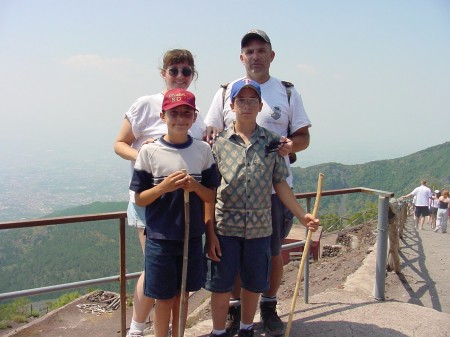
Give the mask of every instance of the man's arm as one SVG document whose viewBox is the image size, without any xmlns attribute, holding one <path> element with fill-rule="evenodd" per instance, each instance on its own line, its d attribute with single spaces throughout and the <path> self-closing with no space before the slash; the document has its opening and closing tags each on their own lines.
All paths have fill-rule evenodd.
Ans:
<svg viewBox="0 0 450 337">
<path fill-rule="evenodd" d="M 204 121 L 206 125 L 206 141 L 211 144 L 212 140 L 222 131 L 224 126 L 223 115 L 223 106 L 224 102 L 222 93 L 224 89 L 220 88 L 216 93 L 213 99 L 207 114 L 205 117 Z"/>
<path fill-rule="evenodd" d="M 414 195 L 413 194 L 412 192 L 408 194 L 400 197 L 401 198 L 407 198 Z"/>
<path fill-rule="evenodd" d="M 292 152 L 298 152 L 304 150 L 309 147 L 310 141 L 309 127 L 307 126 L 306 126 L 302 128 L 301 128 L 296 131 L 290 136 L 290 140 L 292 141 Z"/>
<path fill-rule="evenodd" d="M 278 152 L 280 156 L 286 156 L 286 155 L 304 150 L 309 146 L 310 141 L 309 126 L 304 126 L 306 127 L 301 128 L 296 131 L 290 136 L 288 138 L 284 137 L 281 137 L 280 141 L 283 143 Z"/>
<path fill-rule="evenodd" d="M 310 143 L 309 127 L 311 127 L 311 122 L 304 108 L 302 99 L 300 95 L 295 88 L 296 87 L 291 87 L 290 90 L 291 91 L 289 107 L 289 115 L 290 133 L 288 136 L 288 142 L 283 146 L 284 150 L 279 152 L 280 155 L 286 155 L 290 153 L 294 153 L 307 149 Z"/>
</svg>

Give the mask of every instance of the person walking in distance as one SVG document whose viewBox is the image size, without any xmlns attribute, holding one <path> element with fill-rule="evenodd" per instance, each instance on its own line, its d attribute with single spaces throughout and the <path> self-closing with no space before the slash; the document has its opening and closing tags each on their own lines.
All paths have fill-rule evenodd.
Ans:
<svg viewBox="0 0 450 337">
<path fill-rule="evenodd" d="M 438 198 L 439 203 L 436 221 L 436 227 L 433 232 L 437 232 L 441 229 L 442 233 L 447 233 L 447 224 L 450 205 L 449 190 L 446 189 L 442 191 L 442 195 Z"/>
<path fill-rule="evenodd" d="M 441 196 L 441 192 L 439 190 L 435 190 L 430 200 L 430 215 L 428 224 L 430 224 L 432 229 L 434 229 L 436 226 L 436 219 L 437 213 L 439 206 L 439 197 Z"/>
<path fill-rule="evenodd" d="M 402 198 L 407 198 L 412 196 L 416 196 L 415 211 L 415 227 L 423 230 L 424 229 L 423 225 L 426 217 L 429 216 L 429 201 L 432 196 L 431 190 L 426 185 L 426 180 L 422 179 L 420 182 L 420 186 L 416 188 L 410 193 L 401 197 Z"/>
<path fill-rule="evenodd" d="M 124 159 L 130 161 L 132 171 L 139 151 L 143 144 L 153 141 L 167 133 L 167 125 L 160 117 L 164 93 L 175 88 L 187 89 L 197 74 L 193 57 L 190 51 L 183 49 L 173 49 L 167 51 L 164 55 L 160 73 L 165 85 L 162 91 L 155 94 L 138 97 L 125 114 L 121 128 L 114 144 L 115 153 Z M 143 286 L 145 274 L 142 272 L 136 284 L 133 302 L 133 314 L 128 336 L 138 337 L 142 336 L 147 318 L 154 304 L 154 299 L 144 296 Z M 134 198 L 135 192 L 130 190 L 130 195 L 127 212 L 128 225 L 137 228 L 138 235 L 143 253 L 145 249 L 146 238 L 144 234 L 145 224 L 145 207 L 137 206 Z M 200 117 L 196 119 L 189 132 L 195 139 L 202 139 L 205 131 L 205 125 Z"/>
<path fill-rule="evenodd" d="M 309 129 L 311 123 L 304 109 L 301 97 L 292 84 L 287 84 L 271 76 L 269 70 L 275 56 L 271 41 L 264 31 L 257 29 L 252 29 L 242 37 L 241 42 L 240 59 L 245 69 L 245 77 L 258 83 L 261 87 L 262 107 L 256 118 L 257 124 L 280 136 L 280 146 L 278 146 L 278 154 L 283 156 L 290 173 L 289 154 L 304 150 L 309 146 L 310 138 Z M 270 288 L 260 296 L 260 311 L 265 331 L 271 335 L 284 335 L 285 327 L 276 311 L 277 299 L 277 293 L 281 283 L 283 272 L 283 261 L 281 253 L 281 246 L 284 239 L 288 235 L 292 225 L 292 214 L 282 203 L 272 188 L 271 207 L 272 224 L 271 247 L 271 259 Z M 231 128 L 236 117 L 235 112 L 231 107 L 231 99 L 230 95 L 232 86 L 239 79 L 232 82 L 224 89 L 219 89 L 215 95 L 205 119 L 206 129 L 206 140 L 210 142 L 216 137 L 221 130 Z M 240 319 L 240 289 L 238 277 L 230 299 L 229 319 L 227 323 L 227 329 L 232 334 L 238 330 Z M 291 172 L 286 182 L 292 188 L 292 176 Z"/>
</svg>

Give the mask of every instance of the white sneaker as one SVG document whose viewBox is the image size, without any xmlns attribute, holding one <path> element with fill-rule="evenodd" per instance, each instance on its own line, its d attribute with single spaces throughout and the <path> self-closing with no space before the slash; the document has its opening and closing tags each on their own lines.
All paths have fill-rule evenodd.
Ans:
<svg viewBox="0 0 450 337">
<path fill-rule="evenodd" d="M 127 337 L 144 337 L 143 333 L 138 331 L 135 331 L 131 332 L 129 330 L 126 336 Z"/>
</svg>

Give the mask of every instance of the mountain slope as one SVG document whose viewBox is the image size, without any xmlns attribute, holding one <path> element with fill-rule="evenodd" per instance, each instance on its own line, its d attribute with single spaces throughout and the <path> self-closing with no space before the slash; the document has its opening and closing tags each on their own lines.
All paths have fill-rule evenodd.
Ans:
<svg viewBox="0 0 450 337">
<path fill-rule="evenodd" d="M 351 165 L 346 165 L 335 163 L 327 163 L 304 168 L 294 167 L 293 170 L 296 182 L 298 182 L 296 191 L 313 191 L 316 187 L 314 184 L 320 171 L 328 177 L 324 181 L 324 189 L 333 189 L 362 186 L 382 190 L 395 192 L 397 196 L 409 192 L 418 185 L 421 178 L 427 179 L 429 188 L 442 188 L 450 185 L 450 141 L 442 144 L 423 150 L 407 156 L 395 159 L 375 161 L 363 164 Z"/>
<path fill-rule="evenodd" d="M 316 191 L 317 179 L 319 173 L 325 173 L 323 185 L 323 190 L 330 190 L 353 187 L 364 187 L 392 192 L 398 197 L 408 193 L 420 185 L 419 180 L 423 178 L 428 181 L 428 186 L 433 189 L 450 188 L 450 141 L 442 144 L 429 148 L 407 156 L 395 159 L 375 161 L 356 165 L 346 165 L 335 163 L 326 163 L 305 168 L 293 167 L 294 179 L 294 192 L 303 192 Z M 376 197 L 359 194 L 353 195 L 330 197 L 324 198 L 321 208 L 321 214 L 329 212 L 341 215 L 370 203 L 376 202 Z"/>
<path fill-rule="evenodd" d="M 93 222 L 8 230 L 3 231 L 0 240 L 0 288 L 2 292 L 53 285 L 56 284 L 109 276 L 119 274 L 119 220 L 106 220 Z M 50 214 L 49 217 L 58 217 L 85 214 L 95 214 L 109 212 L 126 211 L 127 202 L 116 202 L 104 203 L 96 202 L 93 203 Z M 143 257 L 136 232 L 133 228 L 126 226 L 126 241 L 127 271 L 130 272 L 142 270 L 143 262 Z"/>
<path fill-rule="evenodd" d="M 81 224 L 73 224 L 1 231 L 0 244 L 0 291 L 5 292 L 115 275 L 119 272 L 119 228 L 118 221 L 111 220 Z M 336 163 L 329 163 L 303 168 L 293 168 L 295 184 L 293 192 L 304 192 L 315 191 L 319 172 L 325 173 L 323 190 L 329 190 L 360 186 L 393 192 L 398 196 L 408 193 L 419 184 L 419 178 L 425 178 L 431 188 L 450 187 L 450 141 L 410 155 L 396 159 L 376 161 L 358 165 L 344 165 Z M 373 195 L 354 194 L 322 198 L 320 215 L 338 214 L 343 215 L 358 212 L 376 203 L 378 199 Z M 50 217 L 122 211 L 126 210 L 127 202 L 96 202 L 49 214 Z M 142 271 L 143 258 L 136 232 L 133 228 L 126 226 L 127 262 L 127 272 Z"/>
</svg>

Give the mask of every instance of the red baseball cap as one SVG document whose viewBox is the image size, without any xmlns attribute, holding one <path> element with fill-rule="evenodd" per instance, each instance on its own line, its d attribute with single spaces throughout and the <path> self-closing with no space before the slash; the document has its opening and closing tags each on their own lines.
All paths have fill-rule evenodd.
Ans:
<svg viewBox="0 0 450 337">
<path fill-rule="evenodd" d="M 195 100 L 195 95 L 190 92 L 184 89 L 177 88 L 179 89 L 168 90 L 164 95 L 162 106 L 163 111 L 169 110 L 179 106 L 186 105 L 197 111 Z"/>
</svg>

